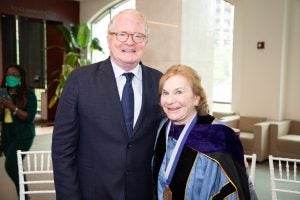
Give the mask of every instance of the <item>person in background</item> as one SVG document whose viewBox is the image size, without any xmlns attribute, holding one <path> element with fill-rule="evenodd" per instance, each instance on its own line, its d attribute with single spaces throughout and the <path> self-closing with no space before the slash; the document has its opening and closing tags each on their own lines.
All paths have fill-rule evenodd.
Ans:
<svg viewBox="0 0 300 200">
<path fill-rule="evenodd" d="M 243 148 L 239 138 L 231 128 L 214 122 L 214 117 L 208 114 L 208 106 L 205 92 L 201 84 L 201 79 L 194 69 L 188 66 L 182 65 L 172 65 L 162 77 L 159 84 L 160 102 L 167 119 L 162 122 L 158 130 L 158 134 L 153 161 L 153 173 L 154 183 L 157 189 L 157 198 L 161 200 L 171 199 L 175 200 L 180 199 L 199 199 L 203 200 L 214 199 L 241 199 L 245 200 L 250 199 L 248 180 L 243 156 L 244 156 Z"/>
<path fill-rule="evenodd" d="M 13 64 L 8 66 L 4 71 L 4 76 L 1 84 L 0 111 L 0 116 L 2 124 L 1 136 L 2 148 L 5 158 L 5 168 L 8 175 L 14 183 L 18 194 L 19 192 L 19 180 L 18 173 L 17 154 L 17 150 L 28 151 L 31 147 L 33 143 L 35 135 L 35 128 L 34 121 L 37 110 L 37 99 L 35 93 L 27 87 L 25 71 L 18 65 Z M 29 199 L 28 195 L 25 199 Z"/>
<path fill-rule="evenodd" d="M 162 118 L 162 114 L 159 104 L 158 83 L 162 73 L 152 68 L 145 66 L 141 61 L 148 39 L 147 23 L 145 18 L 139 11 L 128 9 L 121 12 L 114 16 L 108 26 L 108 33 L 107 37 L 110 57 L 103 61 L 74 70 L 68 79 L 60 99 L 55 119 L 52 143 L 52 154 L 56 195 L 56 200 L 64 200 L 68 199 L 77 200 L 81 199 L 90 200 L 102 199 L 121 200 L 152 200 L 153 194 L 151 163 L 156 135 L 153 131 L 157 129 Z M 127 96 L 134 96 L 134 103 L 132 108 L 127 110 L 135 112 L 124 117 L 123 113 L 127 113 L 126 107 L 123 103 L 125 91 Z M 127 90 L 132 86 L 131 93 Z"/>
</svg>

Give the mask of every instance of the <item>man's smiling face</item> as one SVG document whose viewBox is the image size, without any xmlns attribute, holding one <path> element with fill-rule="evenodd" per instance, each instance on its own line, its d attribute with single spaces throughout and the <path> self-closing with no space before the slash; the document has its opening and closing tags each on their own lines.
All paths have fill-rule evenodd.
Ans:
<svg viewBox="0 0 300 200">
<path fill-rule="evenodd" d="M 126 41 L 122 42 L 118 41 L 115 34 L 108 34 L 108 44 L 110 51 L 110 55 L 112 59 L 116 64 L 122 68 L 127 71 L 135 67 L 140 61 L 144 53 L 147 41 L 147 39 L 140 43 L 135 43 L 132 38 L 131 34 Z M 145 34 L 145 26 L 141 18 L 131 13 L 123 13 L 118 16 L 115 20 L 112 26 L 110 31 L 116 33 L 126 33 L 130 34 L 137 33 Z"/>
</svg>

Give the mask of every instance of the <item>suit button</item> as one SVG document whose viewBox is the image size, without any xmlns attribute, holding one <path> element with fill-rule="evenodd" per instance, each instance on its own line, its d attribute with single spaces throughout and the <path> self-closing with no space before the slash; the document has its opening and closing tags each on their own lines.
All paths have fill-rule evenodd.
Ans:
<svg viewBox="0 0 300 200">
<path fill-rule="evenodd" d="M 131 171 L 127 169 L 126 171 L 125 169 L 125 176 L 127 176 L 130 172 Z"/>
<path fill-rule="evenodd" d="M 127 146 L 127 148 L 131 148 L 132 146 L 132 144 L 130 142 Z"/>
</svg>

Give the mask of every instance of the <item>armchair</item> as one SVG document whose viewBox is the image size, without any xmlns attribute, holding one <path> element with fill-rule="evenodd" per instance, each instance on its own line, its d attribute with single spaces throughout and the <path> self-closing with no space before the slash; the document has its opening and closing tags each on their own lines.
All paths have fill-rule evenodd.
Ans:
<svg viewBox="0 0 300 200">
<path fill-rule="evenodd" d="M 292 120 L 283 120 L 285 121 L 276 122 L 272 122 L 270 125 L 270 144 L 269 148 L 270 154 L 274 156 L 285 157 L 291 158 L 300 159 L 300 121 Z"/>
<path fill-rule="evenodd" d="M 235 112 L 230 111 L 232 112 L 216 112 L 216 111 L 212 113 L 213 116 L 218 119 L 223 119 L 221 118 L 226 117 L 230 116 L 235 115 Z"/>
<path fill-rule="evenodd" d="M 257 161 L 262 161 L 268 158 L 269 153 L 268 152 L 269 149 L 268 144 L 269 140 L 268 137 L 268 133 L 269 123 L 267 122 L 267 118 L 261 117 L 252 117 L 235 115 L 235 116 L 224 117 L 220 120 L 222 121 L 227 125 L 232 128 L 240 130 L 239 131 L 239 136 L 243 146 L 245 155 L 246 154 L 256 154 L 257 156 Z"/>
</svg>

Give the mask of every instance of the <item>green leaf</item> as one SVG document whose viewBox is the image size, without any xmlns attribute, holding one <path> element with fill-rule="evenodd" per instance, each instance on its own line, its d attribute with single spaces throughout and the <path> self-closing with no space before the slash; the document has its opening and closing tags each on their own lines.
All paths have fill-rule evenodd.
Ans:
<svg viewBox="0 0 300 200">
<path fill-rule="evenodd" d="M 65 57 L 64 65 L 68 65 L 72 67 L 72 68 L 76 68 L 78 65 L 78 59 L 80 58 L 80 54 L 72 52 L 69 52 Z"/>
<path fill-rule="evenodd" d="M 58 98 L 57 96 L 53 96 L 50 101 L 48 105 L 48 108 L 52 108 L 56 102 Z"/>
<path fill-rule="evenodd" d="M 75 40 L 73 42 L 76 46 L 78 48 L 81 50 L 82 50 L 88 47 L 91 37 L 91 33 L 89 27 L 88 28 L 87 24 L 78 24 L 80 25 L 73 26 L 71 27 L 71 31 L 73 36 Z"/>
<path fill-rule="evenodd" d="M 72 37 L 72 33 L 71 32 L 67 27 L 62 25 L 58 25 L 58 27 L 57 27 L 59 32 L 61 33 L 66 43 L 66 52 L 74 51 L 75 46 L 74 45 Z"/>
<path fill-rule="evenodd" d="M 90 49 L 93 50 L 97 50 L 101 52 L 103 52 L 103 48 L 100 46 L 100 42 L 98 38 L 93 38 L 90 45 Z"/>
</svg>

